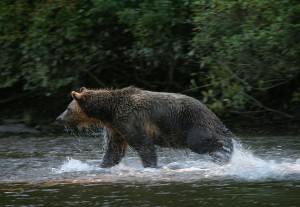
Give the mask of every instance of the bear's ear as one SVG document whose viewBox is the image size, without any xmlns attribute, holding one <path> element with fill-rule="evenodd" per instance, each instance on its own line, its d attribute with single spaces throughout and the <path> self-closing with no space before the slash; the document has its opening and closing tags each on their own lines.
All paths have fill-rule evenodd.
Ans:
<svg viewBox="0 0 300 207">
<path fill-rule="evenodd" d="M 73 98 L 73 99 L 77 101 L 81 99 L 82 98 L 82 94 L 81 94 L 77 92 L 73 91 L 72 90 L 71 95 Z"/>
<path fill-rule="evenodd" d="M 88 90 L 86 87 L 81 87 L 80 90 L 80 92 L 84 92 Z"/>
</svg>

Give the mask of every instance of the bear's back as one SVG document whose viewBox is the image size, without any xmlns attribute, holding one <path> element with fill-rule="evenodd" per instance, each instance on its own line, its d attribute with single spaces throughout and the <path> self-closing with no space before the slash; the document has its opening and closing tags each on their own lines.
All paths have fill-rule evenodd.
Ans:
<svg viewBox="0 0 300 207">
<path fill-rule="evenodd" d="M 138 96 L 138 100 L 140 100 L 143 105 L 147 106 L 152 109 L 151 112 L 154 113 L 157 111 L 164 115 L 170 113 L 174 116 L 178 116 L 178 118 L 183 118 L 188 119 L 190 118 L 195 120 L 203 116 L 209 116 L 209 118 L 218 119 L 216 115 L 200 101 L 196 99 L 186 95 L 176 93 L 158 92 L 146 91 L 142 91 L 134 96 Z"/>
<path fill-rule="evenodd" d="M 222 124 L 218 117 L 209 109 L 202 103 L 196 99 L 182 94 L 161 92 L 154 92 L 150 91 L 140 90 L 139 92 L 132 95 L 133 99 L 137 105 L 143 106 L 150 120 L 155 122 L 162 127 L 164 126 L 172 131 L 181 131 L 186 130 L 190 127 L 197 126 L 201 127 L 218 126 L 222 125 Z M 215 128 L 211 130 L 216 130 Z"/>
</svg>

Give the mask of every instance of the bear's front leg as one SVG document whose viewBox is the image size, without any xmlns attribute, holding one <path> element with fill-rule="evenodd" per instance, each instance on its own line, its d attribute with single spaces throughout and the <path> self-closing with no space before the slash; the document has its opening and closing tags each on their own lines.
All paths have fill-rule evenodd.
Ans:
<svg viewBox="0 0 300 207">
<path fill-rule="evenodd" d="M 143 167 L 147 168 L 148 167 L 154 168 L 157 167 L 157 159 L 156 148 L 152 140 L 148 138 L 147 138 L 145 139 L 144 139 L 140 146 L 139 145 L 136 149 L 139 154 L 140 157 L 142 161 Z"/>
<path fill-rule="evenodd" d="M 125 156 L 125 154 L 127 147 L 127 142 L 123 139 L 119 137 L 113 136 L 108 134 L 107 144 L 106 149 L 101 166 L 102 168 L 106 168 L 114 166 L 120 163 L 121 159 Z"/>
</svg>

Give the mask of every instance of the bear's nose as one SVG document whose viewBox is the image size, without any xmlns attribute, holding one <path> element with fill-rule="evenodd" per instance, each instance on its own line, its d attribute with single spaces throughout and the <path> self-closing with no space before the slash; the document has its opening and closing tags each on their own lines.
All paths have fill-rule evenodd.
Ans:
<svg viewBox="0 0 300 207">
<path fill-rule="evenodd" d="M 58 116 L 56 119 L 56 121 L 60 123 L 62 120 L 61 116 Z"/>
</svg>

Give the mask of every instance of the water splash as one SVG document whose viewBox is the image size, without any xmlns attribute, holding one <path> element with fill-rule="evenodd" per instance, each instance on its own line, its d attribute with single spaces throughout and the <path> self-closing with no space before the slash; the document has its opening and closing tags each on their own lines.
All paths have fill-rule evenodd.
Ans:
<svg viewBox="0 0 300 207">
<path fill-rule="evenodd" d="M 67 157 L 67 159 L 58 169 L 54 168 L 53 167 L 52 171 L 59 174 L 60 173 L 71 172 L 86 171 L 90 171 L 95 169 L 95 166 L 90 165 L 79 160 L 74 159 L 69 157 Z"/>
<path fill-rule="evenodd" d="M 253 180 L 278 179 L 282 179 L 286 178 L 291 175 L 296 175 L 296 174 L 300 175 L 300 159 L 296 160 L 285 159 L 275 160 L 271 158 L 269 159 L 263 159 L 254 155 L 251 151 L 243 148 L 240 144 L 236 144 L 234 153 L 231 162 L 227 165 L 215 168 L 215 172 L 212 174 L 221 176 L 224 175 L 230 176 L 236 179 Z"/>
<path fill-rule="evenodd" d="M 196 156 L 178 156 L 173 160 L 168 162 L 166 161 L 159 163 L 161 167 L 153 169 L 149 168 L 143 168 L 138 157 L 128 157 L 118 165 L 114 167 L 106 169 L 99 168 L 99 160 L 97 163 L 88 163 L 88 161 L 82 161 L 71 158 L 69 158 L 58 168 L 53 170 L 55 174 L 70 172 L 85 172 L 85 176 L 91 176 L 87 179 L 91 179 L 96 182 L 139 181 L 168 181 L 191 182 L 196 180 L 211 179 L 231 179 L 251 181 L 255 181 L 271 179 L 274 180 L 287 179 L 291 176 L 295 179 L 300 179 L 300 159 L 295 160 L 287 159 L 274 160 L 270 159 L 263 159 L 254 155 L 250 150 L 246 150 L 239 144 L 235 142 L 235 150 L 231 162 L 226 165 L 221 166 L 213 162 L 207 158 L 195 159 Z"/>
</svg>

